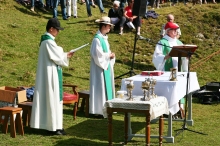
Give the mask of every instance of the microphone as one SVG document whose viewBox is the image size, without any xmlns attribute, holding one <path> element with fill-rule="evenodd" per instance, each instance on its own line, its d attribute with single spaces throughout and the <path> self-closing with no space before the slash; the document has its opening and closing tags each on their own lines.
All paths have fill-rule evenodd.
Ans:
<svg viewBox="0 0 220 146">
<path fill-rule="evenodd" d="M 145 41 L 150 42 L 152 40 L 147 38 L 146 38 L 140 35 L 138 37 L 139 40 L 147 40 Z"/>
</svg>

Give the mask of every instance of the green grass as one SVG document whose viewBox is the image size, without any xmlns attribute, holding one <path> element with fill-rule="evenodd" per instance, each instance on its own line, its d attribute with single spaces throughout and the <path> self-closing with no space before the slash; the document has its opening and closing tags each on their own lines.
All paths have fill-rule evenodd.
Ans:
<svg viewBox="0 0 220 146">
<path fill-rule="evenodd" d="M 199 48 L 197 49 L 198 57 L 192 56 L 192 71 L 197 73 L 199 82 L 201 86 L 210 81 L 219 81 L 220 58 L 218 53 L 204 61 L 202 60 L 218 50 L 220 46 L 220 21 L 219 17 L 220 9 L 220 5 L 206 4 L 201 6 L 197 5 L 192 8 L 190 3 L 188 7 L 180 3 L 174 7 L 169 7 L 168 4 L 164 4 L 161 9 L 154 9 L 159 15 L 158 19 L 143 19 L 143 24 L 141 30 L 142 37 L 151 38 L 152 42 L 141 41 L 137 40 L 135 55 L 134 70 L 137 74 L 144 70 L 153 70 L 154 68 L 151 61 L 154 48 L 159 39 L 161 26 L 166 20 L 166 15 L 170 13 L 174 14 L 176 22 L 180 25 L 182 33 L 180 40 L 187 44 L 196 44 Z M 45 31 L 47 20 L 52 17 L 52 12 L 44 13 L 40 11 L 36 13 L 30 13 L 29 8 L 18 4 L 12 0 L 0 0 L 0 71 L 0 86 L 9 86 L 13 87 L 34 85 L 38 54 L 38 48 L 40 37 Z M 46 132 L 42 130 L 31 129 L 27 127 L 24 128 L 25 132 L 24 136 L 17 135 L 17 138 L 11 138 L 9 132 L 7 135 L 0 133 L 0 145 L 4 146 L 19 145 L 38 145 L 47 146 L 51 145 L 74 146 L 108 145 L 107 123 L 107 119 L 101 119 L 85 118 L 84 113 L 80 112 L 77 113 L 77 119 L 74 121 L 71 114 L 72 107 L 64 106 L 64 127 L 69 136 L 47 136 Z M 207 134 L 206 136 L 187 131 L 185 131 L 175 138 L 175 143 L 171 144 L 164 141 L 163 145 L 187 146 L 201 146 L 220 145 L 220 140 L 218 137 L 220 130 L 219 122 L 220 118 L 219 113 L 220 109 L 219 105 L 202 105 L 195 98 L 193 101 L 193 115 L 194 125 L 187 128 Z M 91 8 L 94 16 L 87 18 L 86 6 L 78 4 L 78 19 L 71 19 L 67 21 L 62 20 L 60 11 L 58 17 L 65 30 L 60 32 L 56 39 L 57 44 L 61 46 L 67 51 L 87 43 L 91 43 L 94 35 L 98 29 L 98 25 L 94 21 L 102 16 L 97 8 Z M 129 71 L 131 67 L 131 63 L 134 41 L 134 35 L 135 31 L 125 30 L 123 36 L 119 36 L 117 31 L 109 34 L 109 40 L 112 51 L 116 53 L 115 75 L 116 77 Z M 89 66 L 90 64 L 89 47 L 85 47 L 76 53 L 70 61 L 70 66 L 64 69 L 64 82 L 78 85 L 78 90 L 89 90 Z M 123 115 L 119 113 L 113 116 L 113 139 L 114 145 L 122 145 L 123 139 Z M 144 133 L 145 118 L 141 115 L 132 115 L 132 128 L 134 133 Z M 146 139 L 142 138 L 134 138 L 127 144 L 131 146 L 136 145 L 144 145 Z M 158 128 L 158 124 L 151 124 L 151 134 L 157 134 Z M 173 122 L 173 130 L 181 128 L 182 122 Z M 110 0 L 103 1 L 107 12 L 111 5 Z M 120 88 L 121 80 L 115 80 L 117 90 Z M 158 139 L 151 139 L 152 145 L 158 145 Z M 202 33 L 204 36 L 203 40 L 197 37 L 198 33 Z M 164 136 L 166 134 L 167 126 L 167 122 L 165 122 Z"/>
</svg>

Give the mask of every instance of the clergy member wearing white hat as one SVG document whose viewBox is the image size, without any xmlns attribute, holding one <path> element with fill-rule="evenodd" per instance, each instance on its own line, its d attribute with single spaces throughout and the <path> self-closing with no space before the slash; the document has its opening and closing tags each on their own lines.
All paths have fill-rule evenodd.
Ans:
<svg viewBox="0 0 220 146">
<path fill-rule="evenodd" d="M 97 117 L 103 117 L 103 107 L 106 101 L 115 98 L 114 74 L 114 72 L 113 67 L 115 63 L 115 53 L 111 52 L 107 34 L 110 30 L 112 25 L 113 26 L 114 26 L 111 22 L 110 18 L 106 16 L 102 17 L 94 22 L 99 23 L 99 29 L 95 35 L 90 49 L 91 60 L 90 65 L 90 94 L 89 109 L 89 113 L 94 115 Z"/>
<path fill-rule="evenodd" d="M 179 40 L 176 38 L 177 34 L 177 29 L 180 27 L 174 23 L 170 22 L 167 22 L 165 26 L 165 36 L 157 43 L 153 56 L 153 63 L 155 67 L 157 70 L 170 71 L 171 68 L 176 68 L 178 71 L 178 57 L 170 57 L 169 54 L 173 46 L 183 45 L 183 43 Z M 188 60 L 186 57 L 182 57 L 182 62 L 181 71 L 187 71 L 188 69 Z"/>
</svg>

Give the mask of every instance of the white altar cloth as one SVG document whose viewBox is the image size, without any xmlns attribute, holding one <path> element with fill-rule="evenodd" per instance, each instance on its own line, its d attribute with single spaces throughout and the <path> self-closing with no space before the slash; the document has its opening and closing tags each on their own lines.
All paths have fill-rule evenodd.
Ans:
<svg viewBox="0 0 220 146">
<path fill-rule="evenodd" d="M 107 107 L 116 108 L 130 109 L 143 110 L 149 110 L 151 120 L 156 118 L 164 114 L 169 114 L 168 103 L 166 98 L 161 96 L 154 98 L 149 101 L 143 101 L 141 100 L 142 96 L 134 96 L 132 101 L 125 100 L 129 98 L 125 96 L 124 98 L 115 98 L 111 100 L 106 101 L 103 108 L 103 114 L 106 119 L 107 117 Z"/>
<path fill-rule="evenodd" d="M 157 80 L 157 82 L 155 86 L 155 94 L 159 96 L 163 96 L 167 98 L 168 102 L 169 108 L 170 113 L 173 115 L 179 111 L 179 107 L 178 103 L 180 99 L 184 97 L 186 94 L 187 76 L 187 72 L 178 72 L 177 75 L 177 81 L 169 81 L 170 76 L 170 72 L 164 72 L 164 74 L 160 76 L 151 76 L 152 77 Z M 129 78 L 122 79 L 121 88 L 121 90 L 127 90 L 126 87 L 126 79 L 133 80 L 134 86 L 134 88 L 132 92 L 134 96 L 143 96 L 143 92 L 141 86 L 142 86 L 142 82 L 146 80 L 144 79 L 149 77 L 149 76 L 137 75 L 136 75 Z M 189 82 L 189 86 L 188 93 L 192 92 L 196 90 L 200 89 L 200 88 L 197 77 L 196 72 L 190 72 Z"/>
</svg>

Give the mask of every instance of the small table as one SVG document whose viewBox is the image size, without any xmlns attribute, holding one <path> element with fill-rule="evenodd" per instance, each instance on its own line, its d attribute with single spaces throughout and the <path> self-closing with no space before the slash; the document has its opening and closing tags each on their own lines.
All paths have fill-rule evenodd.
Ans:
<svg viewBox="0 0 220 146">
<path fill-rule="evenodd" d="M 143 113 L 146 117 L 145 133 L 146 145 L 149 146 L 150 144 L 150 120 L 160 116 L 159 125 L 159 137 L 158 135 L 159 141 L 159 145 L 162 145 L 162 141 L 163 137 L 162 138 L 163 128 L 163 114 L 169 114 L 167 98 L 163 97 L 159 97 L 152 99 L 149 101 L 143 101 L 141 100 L 142 96 L 135 96 L 133 100 L 134 101 L 128 101 L 127 102 L 126 97 L 122 99 L 121 98 L 117 98 L 107 101 L 104 106 L 103 111 L 104 117 L 108 117 L 108 137 L 109 145 L 112 146 L 112 113 L 115 112 L 124 112 L 125 114 L 124 122 L 125 126 L 124 128 L 125 132 L 125 144 L 127 144 L 129 133 L 128 134 L 129 122 L 129 114 L 132 113 Z"/>
</svg>

